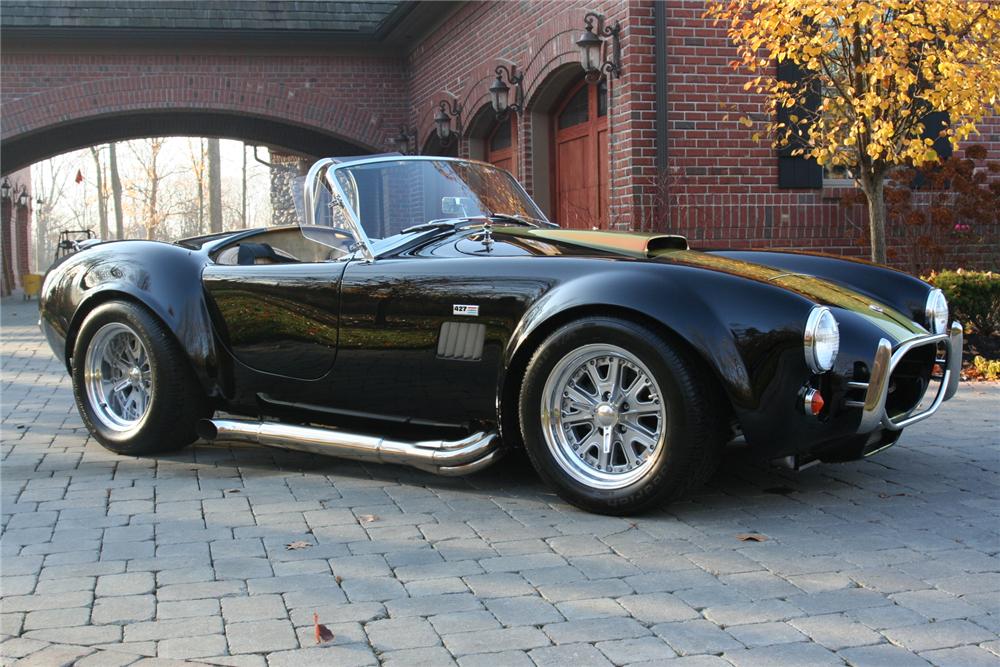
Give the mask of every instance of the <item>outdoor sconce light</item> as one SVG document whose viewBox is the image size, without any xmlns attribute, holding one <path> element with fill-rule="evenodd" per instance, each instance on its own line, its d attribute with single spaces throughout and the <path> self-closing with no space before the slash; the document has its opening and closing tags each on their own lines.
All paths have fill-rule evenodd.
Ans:
<svg viewBox="0 0 1000 667">
<path fill-rule="evenodd" d="M 22 207 L 27 207 L 29 201 L 29 197 L 27 192 L 26 188 L 22 188 L 21 192 L 18 198 L 18 205 Z"/>
<path fill-rule="evenodd" d="M 446 100 L 441 100 L 438 105 L 438 110 L 435 115 L 434 120 L 438 137 L 443 147 L 448 145 L 453 137 L 461 135 L 462 131 L 461 117 L 462 105 L 456 100 L 452 100 L 450 103 Z M 451 126 L 451 119 L 453 116 L 456 120 L 456 127 L 454 131 Z"/>
<path fill-rule="evenodd" d="M 523 112 L 523 72 L 518 73 L 517 66 L 512 64 L 508 67 L 504 65 L 497 66 L 495 79 L 489 90 L 492 100 L 492 105 L 498 120 L 504 118 L 509 112 L 518 113 Z M 504 77 L 514 88 L 514 103 L 510 104 L 510 88 L 504 81 Z"/>
<path fill-rule="evenodd" d="M 3 181 L 2 185 L 0 185 L 0 195 L 4 199 L 9 199 L 11 194 L 12 189 L 8 178 L 5 177 Z"/>
<path fill-rule="evenodd" d="M 620 36 L 621 26 L 617 20 L 610 26 L 606 25 L 604 16 L 595 12 L 588 12 L 585 16 L 585 29 L 575 43 L 580 48 L 581 64 L 586 74 L 587 81 L 593 83 L 600 79 L 601 75 L 605 72 L 617 78 L 621 76 L 621 53 Z M 602 48 L 605 42 L 605 38 L 611 38 L 611 58 L 602 61 Z"/>
<path fill-rule="evenodd" d="M 414 154 L 410 145 L 416 143 L 416 128 L 408 128 L 405 124 L 400 126 L 400 130 L 398 135 L 389 141 L 396 146 L 397 150 L 405 155 L 409 155 Z"/>
</svg>

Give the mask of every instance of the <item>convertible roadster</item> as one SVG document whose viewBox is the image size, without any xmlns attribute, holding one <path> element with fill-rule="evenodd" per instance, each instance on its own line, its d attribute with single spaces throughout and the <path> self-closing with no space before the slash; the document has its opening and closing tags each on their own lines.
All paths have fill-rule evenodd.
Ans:
<svg viewBox="0 0 1000 667">
<path fill-rule="evenodd" d="M 957 391 L 963 327 L 950 322 L 943 293 L 906 274 L 866 263 L 815 255 L 761 251 L 696 252 L 679 236 L 560 229 L 550 223 L 510 174 L 487 164 L 457 159 L 393 156 L 319 160 L 305 177 L 302 225 L 245 230 L 166 243 L 133 240 L 98 244 L 63 259 L 45 276 L 39 321 L 53 350 L 71 375 L 80 415 L 98 443 L 123 455 L 157 455 L 201 439 L 249 442 L 370 462 L 400 463 L 447 476 L 481 471 L 508 449 L 523 447 L 538 474 L 565 500 L 593 512 L 631 514 L 673 499 L 702 484 L 714 471 L 727 442 L 738 441 L 761 456 L 798 469 L 817 461 L 845 461 L 868 456 L 896 442 L 904 428 L 930 416 Z"/>
</svg>

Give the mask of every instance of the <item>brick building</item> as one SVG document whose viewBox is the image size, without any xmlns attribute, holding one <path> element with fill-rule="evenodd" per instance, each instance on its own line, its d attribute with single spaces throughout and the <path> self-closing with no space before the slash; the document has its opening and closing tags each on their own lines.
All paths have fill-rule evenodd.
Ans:
<svg viewBox="0 0 1000 667">
<path fill-rule="evenodd" d="M 228 0 L 201 5 L 180 0 L 149 3 L 126 0 L 55 0 L 47 3 L 7 0 L 2 17 L 3 172 L 73 148 L 111 140 L 155 134 L 219 135 L 268 145 L 306 157 L 388 151 L 402 147 L 394 138 L 410 134 L 410 147 L 429 154 L 455 154 L 493 161 L 511 170 L 553 219 L 565 226 L 661 230 L 685 234 L 698 246 L 780 246 L 863 255 L 865 211 L 842 206 L 839 194 L 848 183 L 829 178 L 805 160 L 780 156 L 750 138 L 756 130 L 725 119 L 729 107 L 760 116 L 763 101 L 742 89 L 747 77 L 728 66 L 734 55 L 721 28 L 704 19 L 702 0 L 603 0 L 555 2 L 357 2 Z M 588 12 L 602 15 L 605 27 L 619 26 L 620 72 L 587 82 L 578 45 Z M 498 119 L 490 100 L 499 65 L 518 109 Z M 993 118 L 983 126 L 980 139 L 995 156 L 1000 147 L 1000 119 Z M 994 261 L 1000 248 L 994 234 L 974 249 L 980 264 Z M 438 115 L 455 133 L 443 143 L 435 129 Z M 510 73 L 521 78 L 522 98 L 517 99 Z M 613 39 L 607 35 L 605 56 L 614 55 Z"/>
</svg>

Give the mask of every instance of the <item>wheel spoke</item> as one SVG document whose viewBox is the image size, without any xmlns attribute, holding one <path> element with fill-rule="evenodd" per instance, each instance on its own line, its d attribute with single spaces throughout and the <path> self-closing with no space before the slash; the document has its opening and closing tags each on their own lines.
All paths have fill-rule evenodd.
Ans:
<svg viewBox="0 0 1000 667">
<path fill-rule="evenodd" d="M 602 439 L 599 451 L 598 465 L 600 469 L 605 470 L 609 467 L 611 458 L 612 448 L 612 429 L 608 428 L 604 428 L 602 435 Z"/>
<path fill-rule="evenodd" d="M 637 442 L 648 450 L 653 448 L 656 443 L 656 439 L 655 435 L 650 433 L 645 429 L 635 425 L 627 424 L 623 439 L 626 442 Z"/>
</svg>

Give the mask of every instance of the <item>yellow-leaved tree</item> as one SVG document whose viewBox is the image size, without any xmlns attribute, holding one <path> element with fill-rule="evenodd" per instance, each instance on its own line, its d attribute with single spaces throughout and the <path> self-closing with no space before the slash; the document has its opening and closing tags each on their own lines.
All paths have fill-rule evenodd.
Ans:
<svg viewBox="0 0 1000 667">
<path fill-rule="evenodd" d="M 985 116 L 1000 113 L 1000 1 L 962 0 L 710 0 L 706 15 L 723 24 L 739 55 L 732 65 L 751 73 L 744 89 L 764 96 L 769 119 L 757 139 L 764 137 L 789 154 L 813 158 L 823 167 L 844 167 L 867 197 L 873 262 L 886 263 L 884 181 L 896 165 L 921 165 L 940 159 L 934 147 L 936 137 L 927 137 L 928 113 L 947 114 L 947 122 L 934 123 L 940 137 L 955 145 L 972 135 Z M 778 76 L 778 67 L 794 70 L 795 76 Z"/>
</svg>

